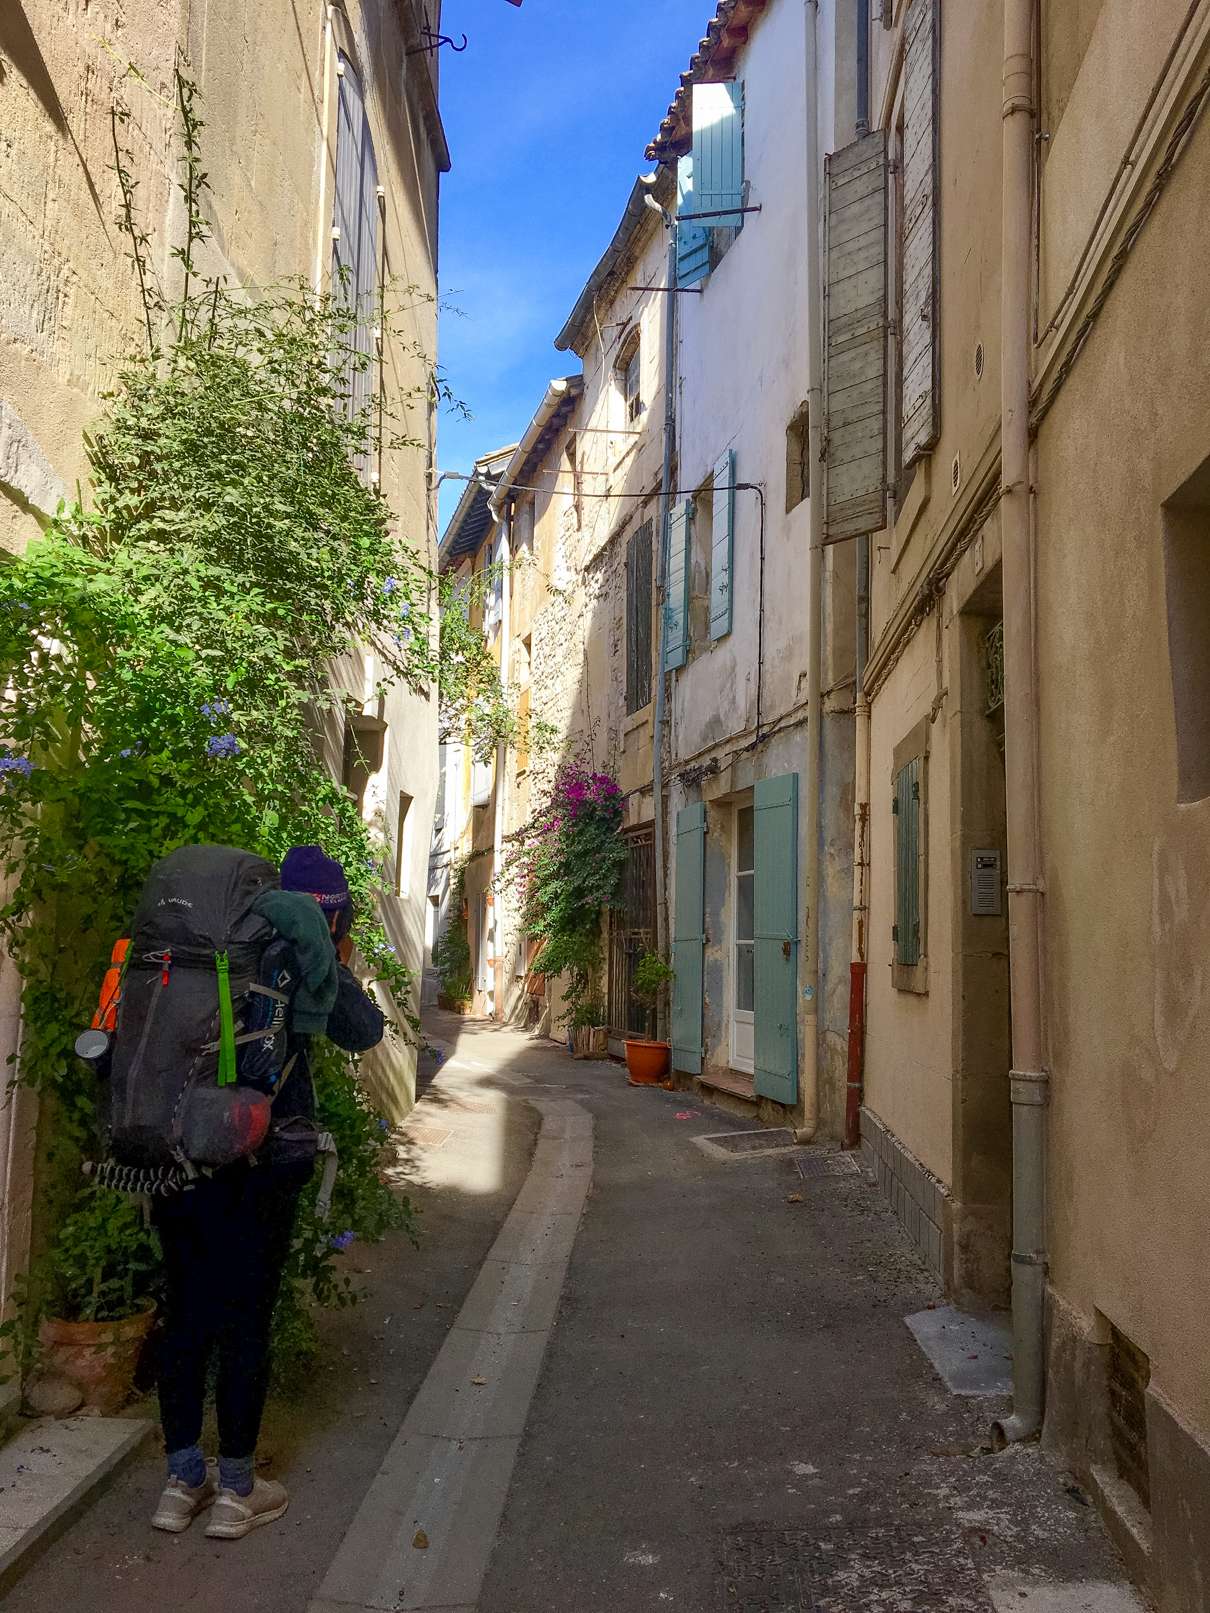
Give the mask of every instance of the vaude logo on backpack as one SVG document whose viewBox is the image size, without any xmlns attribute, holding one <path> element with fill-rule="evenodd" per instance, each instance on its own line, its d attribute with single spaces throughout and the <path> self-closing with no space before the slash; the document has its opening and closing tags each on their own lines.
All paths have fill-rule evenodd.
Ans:
<svg viewBox="0 0 1210 1613">
<path fill-rule="evenodd" d="M 145 1170 L 221 1166 L 256 1152 L 268 1133 L 272 1112 L 270 1095 L 285 1060 L 288 995 L 264 981 L 282 978 L 281 941 L 265 919 L 252 910 L 259 894 L 278 885 L 278 869 L 258 856 L 225 846 L 192 846 L 174 851 L 154 866 L 144 886 L 127 951 L 113 1050 L 110 1090 L 110 1141 L 116 1164 Z"/>
</svg>

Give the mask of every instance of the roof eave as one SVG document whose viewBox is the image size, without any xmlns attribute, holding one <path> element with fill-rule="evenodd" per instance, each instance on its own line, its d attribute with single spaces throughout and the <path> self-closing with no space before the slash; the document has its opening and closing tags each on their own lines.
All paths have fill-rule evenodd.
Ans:
<svg viewBox="0 0 1210 1613">
<path fill-rule="evenodd" d="M 751 26 L 766 9 L 767 0 L 720 0 L 686 72 L 680 74 L 680 84 L 656 136 L 644 151 L 648 161 L 673 162 L 690 148 L 692 141 L 692 86 L 696 83 L 717 82 L 729 76 L 737 55 L 748 43 Z"/>
<path fill-rule="evenodd" d="M 577 350 L 577 344 L 603 288 L 624 261 L 644 223 L 655 227 L 655 216 L 648 204 L 649 197 L 659 205 L 672 200 L 670 178 L 663 170 L 640 176 L 636 179 L 622 216 L 611 242 L 592 272 L 554 344 L 557 351 Z"/>
<path fill-rule="evenodd" d="M 551 380 L 543 399 L 499 479 L 488 505 L 494 521 L 499 521 L 505 497 L 519 480 L 526 465 L 531 459 L 544 434 L 561 409 L 574 403 L 583 392 L 583 378 L 580 374 Z"/>
</svg>

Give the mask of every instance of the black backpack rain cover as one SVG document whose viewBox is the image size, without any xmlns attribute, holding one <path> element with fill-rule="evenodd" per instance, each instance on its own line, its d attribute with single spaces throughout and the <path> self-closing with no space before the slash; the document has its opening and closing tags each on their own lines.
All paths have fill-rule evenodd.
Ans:
<svg viewBox="0 0 1210 1613">
<path fill-rule="evenodd" d="M 226 955 L 234 1011 L 240 1016 L 274 931 L 267 921 L 250 910 L 259 894 L 279 884 L 278 869 L 265 859 L 235 848 L 202 845 L 179 848 L 155 864 L 146 882 L 134 920 L 113 1050 L 110 1101 L 110 1139 L 114 1159 L 127 1166 L 152 1167 L 181 1163 L 190 1156 L 184 1141 L 191 1107 L 200 1111 L 219 1095 L 237 1091 L 219 1086 L 220 974 L 216 960 Z"/>
</svg>

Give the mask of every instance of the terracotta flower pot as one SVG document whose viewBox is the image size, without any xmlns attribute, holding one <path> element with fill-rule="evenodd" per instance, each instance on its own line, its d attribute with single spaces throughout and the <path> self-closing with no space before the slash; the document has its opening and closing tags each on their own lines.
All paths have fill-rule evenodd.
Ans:
<svg viewBox="0 0 1210 1613">
<path fill-rule="evenodd" d="M 669 1043 L 645 1038 L 633 1038 L 625 1040 L 625 1051 L 629 1083 L 636 1085 L 661 1085 L 668 1071 L 671 1049 Z"/>
<path fill-rule="evenodd" d="M 154 1306 L 133 1316 L 110 1322 L 72 1322 L 48 1318 L 41 1323 L 39 1333 L 44 1369 L 77 1385 L 84 1396 L 84 1407 L 108 1415 L 117 1412 L 130 1396 L 138 1359 L 154 1321 Z"/>
</svg>

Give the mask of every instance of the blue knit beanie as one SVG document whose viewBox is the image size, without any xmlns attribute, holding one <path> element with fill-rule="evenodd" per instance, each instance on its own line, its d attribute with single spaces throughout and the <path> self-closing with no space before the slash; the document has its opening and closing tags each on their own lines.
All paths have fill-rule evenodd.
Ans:
<svg viewBox="0 0 1210 1613">
<path fill-rule="evenodd" d="M 286 855 L 281 868 L 281 889 L 312 895 L 323 909 L 330 912 L 350 905 L 351 897 L 346 877 L 342 865 L 324 854 L 319 846 L 294 846 Z"/>
</svg>

